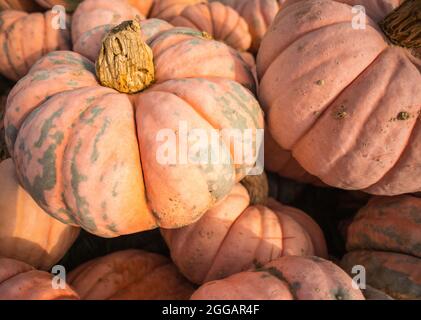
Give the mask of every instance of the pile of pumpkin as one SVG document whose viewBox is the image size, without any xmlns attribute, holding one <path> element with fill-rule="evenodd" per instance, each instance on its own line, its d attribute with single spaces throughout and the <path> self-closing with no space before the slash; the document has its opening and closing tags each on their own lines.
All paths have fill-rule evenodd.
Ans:
<svg viewBox="0 0 421 320">
<path fill-rule="evenodd" d="M 421 12 L 421 0 L 223 0 L 217 1 L 189 0 L 0 0 L 0 161 L 0 299 L 421 299 Z M 162 128 L 177 130 L 180 120 L 192 128 L 215 129 L 265 129 L 264 153 L 266 174 L 248 175 L 249 167 L 233 162 L 231 141 L 224 141 L 220 149 L 230 161 L 223 164 L 160 164 L 155 157 L 159 147 L 156 137 Z M 66 267 L 65 287 L 54 288 L 52 267 L 58 265 Z M 362 5 L 366 12 L 363 28 L 355 27 L 355 5 Z M 356 283 L 355 266 L 364 268 L 365 283 Z"/>
</svg>

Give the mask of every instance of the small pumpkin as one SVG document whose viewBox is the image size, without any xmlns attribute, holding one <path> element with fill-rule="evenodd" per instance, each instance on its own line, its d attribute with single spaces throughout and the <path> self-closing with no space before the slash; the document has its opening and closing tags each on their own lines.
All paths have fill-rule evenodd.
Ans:
<svg viewBox="0 0 421 320">
<path fill-rule="evenodd" d="M 220 2 L 235 9 L 247 23 L 252 37 L 252 42 L 250 50 L 254 53 L 257 53 L 262 39 L 280 9 L 280 3 L 276 0 L 212 0 L 212 2 Z"/>
<path fill-rule="evenodd" d="M 77 8 L 72 17 L 71 35 L 73 44 L 75 44 L 83 34 L 98 27 L 109 24 L 116 25 L 126 20 L 139 19 L 139 20 L 144 19 L 144 16 L 134 7 L 125 0 L 84 0 Z"/>
<path fill-rule="evenodd" d="M 14 164 L 10 158 L 0 163 L 0 179 L 2 183 L 0 195 L 0 256 L 6 257 L 23 261 L 33 266 L 38 269 L 48 270 L 63 257 L 76 239 L 79 233 L 79 228 L 68 226 L 53 218 L 43 211 L 19 184 L 15 172 Z"/>
<path fill-rule="evenodd" d="M 421 299 L 421 199 L 407 195 L 392 197 L 375 197 L 364 207 L 359 211 L 347 230 L 347 253 L 342 260 L 342 264 L 346 271 L 351 272 L 354 265 L 361 265 L 365 267 L 367 283 L 393 297 L 399 299 Z"/>
<path fill-rule="evenodd" d="M 189 6 L 200 3 L 207 3 L 207 0 L 154 0 L 152 8 L 150 12 L 150 18 L 156 18 L 165 20 L 170 21 L 177 16 L 179 16 L 184 9 Z"/>
<path fill-rule="evenodd" d="M 241 51 L 245 51 L 248 50 L 251 44 L 251 36 L 246 22 L 235 10 L 230 7 L 226 6 L 219 2 L 215 2 L 211 3 L 201 3 L 194 5 L 188 6 L 178 15 L 169 22 L 175 26 L 187 27 L 205 32 L 216 40 L 222 41 L 234 48 Z"/>
<path fill-rule="evenodd" d="M 0 0 L 0 11 L 10 9 L 23 11 L 30 12 L 39 11 L 41 8 L 37 5 L 35 1 L 29 0 Z"/>
<path fill-rule="evenodd" d="M 364 300 L 364 297 L 360 290 L 352 287 L 352 279 L 341 269 L 331 262 L 318 257 L 286 256 L 272 261 L 260 268 L 235 274 L 224 279 L 209 282 L 201 286 L 191 297 L 192 300 Z"/>
<path fill-rule="evenodd" d="M 64 284 L 64 288 L 53 288 L 53 275 L 47 272 L 37 270 L 33 267 L 23 262 L 12 259 L 0 257 L 0 300 L 75 300 L 80 299 L 73 289 L 65 283 L 60 283 L 60 286 Z"/>
<path fill-rule="evenodd" d="M 76 8 L 83 0 L 35 0 L 38 4 L 44 8 L 46 8 L 50 9 L 57 5 L 62 6 L 65 8 L 66 12 L 73 12 Z"/>
<path fill-rule="evenodd" d="M 252 73 L 237 51 L 222 43 L 204 37 L 202 33 L 188 28 L 172 28 L 158 33 L 145 42 L 140 35 L 141 25 L 136 21 L 128 21 L 114 28 L 104 40 L 96 65 L 78 53 L 66 51 L 53 52 L 39 60 L 26 77 L 15 86 L 9 95 L 5 118 L 6 140 L 16 166 L 19 178 L 25 188 L 43 209 L 64 223 L 82 227 L 93 234 L 109 237 L 138 232 L 161 226 L 167 228 L 181 227 L 198 220 L 203 213 L 228 194 L 236 182 L 242 179 L 247 172 L 247 165 L 238 165 L 231 159 L 231 141 L 221 141 L 222 161 L 204 166 L 193 161 L 186 163 L 159 162 L 156 156 L 163 143 L 156 140 L 158 133 L 164 129 L 177 133 L 181 123 L 210 132 L 214 129 L 249 129 L 254 133 L 263 127 L 263 115 L 253 93 L 255 85 Z M 113 54 L 113 42 L 125 38 L 125 52 L 143 67 L 133 67 L 124 54 Z M 121 92 L 99 85 L 94 69 L 101 82 L 116 86 Z M 134 72 L 113 78 L 113 74 L 124 73 L 128 67 Z M 144 77 L 145 83 L 135 77 L 139 69 Z M 143 91 L 127 95 L 127 93 L 142 89 Z M 123 58 L 128 63 L 115 63 Z M 77 8 L 75 16 L 83 5 L 86 1 Z M 261 148 L 256 140 L 255 148 Z"/>
<path fill-rule="evenodd" d="M 80 266 L 68 274 L 68 282 L 75 290 L 83 300 L 184 300 L 189 299 L 194 290 L 193 286 L 179 273 L 174 265 L 166 257 L 156 254 L 140 250 L 125 250 L 115 252 L 106 256 L 94 259 Z"/>
<path fill-rule="evenodd" d="M 180 229 L 167 230 L 160 229 L 170 249 L 172 259 L 182 273 L 190 280 L 195 283 L 200 284 L 210 281 L 223 278 L 248 269 L 256 265 L 263 265 L 281 256 L 296 255 L 316 255 L 327 258 L 327 249 L 322 231 L 312 218 L 300 210 L 283 205 L 270 198 L 267 202 L 262 199 L 267 198 L 267 189 L 265 195 L 256 191 L 257 187 L 247 183 L 248 191 L 243 185 L 237 184 L 226 198 L 207 212 L 198 222 Z"/>
<path fill-rule="evenodd" d="M 11 80 L 16 81 L 25 76 L 33 64 L 46 53 L 56 50 L 67 50 L 71 48 L 69 31 L 70 27 L 70 18 L 68 15 L 66 20 L 67 26 L 64 30 L 54 26 L 54 14 L 50 11 L 43 13 L 27 13 L 22 11 L 10 10 L 0 12 L 0 42 L 0 48 L 2 48 L 2 53 L 0 56 L 0 74 Z"/>
<path fill-rule="evenodd" d="M 396 1 L 357 1 L 361 5 L 370 7 L 364 29 L 355 28 L 353 21 L 355 15 L 350 5 L 330 0 L 306 0 L 289 3 L 280 11 L 263 40 L 257 58 L 257 68 L 260 81 L 259 100 L 266 114 L 269 131 L 278 146 L 289 151 L 305 170 L 331 186 L 352 190 L 364 190 L 369 193 L 380 195 L 395 195 L 414 192 L 421 190 L 421 144 L 420 114 L 421 110 L 421 63 L 419 57 L 420 23 L 412 23 L 421 12 L 420 0 L 408 0 L 393 11 L 389 11 Z M 374 22 L 381 17 L 380 23 Z"/>
</svg>

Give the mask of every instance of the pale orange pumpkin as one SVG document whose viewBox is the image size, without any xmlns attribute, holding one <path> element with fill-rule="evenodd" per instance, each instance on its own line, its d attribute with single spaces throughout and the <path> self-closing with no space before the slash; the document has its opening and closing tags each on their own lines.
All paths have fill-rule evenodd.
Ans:
<svg viewBox="0 0 421 320">
<path fill-rule="evenodd" d="M 219 2 L 215 2 L 211 3 L 201 3 L 194 5 L 188 6 L 177 16 L 170 20 L 170 23 L 176 26 L 181 26 L 196 29 L 200 31 L 204 31 L 216 40 L 222 41 L 234 48 L 241 51 L 248 50 L 251 44 L 251 36 L 246 22 L 234 9 Z"/>
<path fill-rule="evenodd" d="M 79 234 L 79 228 L 68 226 L 50 216 L 38 206 L 30 196 L 19 184 L 15 172 L 14 164 L 10 158 L 0 163 L 0 179 L 2 183 L 0 195 L 0 256 L 6 257 L 23 261 L 33 266 L 38 269 L 48 270 L 64 256 Z"/>
<path fill-rule="evenodd" d="M 170 260 L 163 256 L 156 254 L 140 250 L 127 250 L 123 251 L 118 251 L 103 257 L 97 258 L 81 265 L 70 273 L 68 277 L 68 282 L 80 296 L 84 300 L 184 300 L 189 299 L 194 290 L 193 285 L 186 280 L 177 270 Z"/>
<path fill-rule="evenodd" d="M 270 198 L 266 205 L 259 204 L 251 205 L 249 194 L 241 184 L 237 184 L 227 198 L 208 211 L 198 222 L 180 229 L 168 230 L 160 229 L 170 249 L 172 259 L 182 273 L 190 280 L 195 283 L 200 284 L 210 281 L 223 278 L 248 269 L 256 265 L 263 265 L 282 256 L 293 255 L 316 255 L 327 258 L 327 250 L 325 240 L 321 229 L 310 217 L 300 210 L 283 205 Z"/>
<path fill-rule="evenodd" d="M 79 298 L 75 291 L 64 282 L 64 288 L 53 288 L 53 275 L 47 272 L 37 270 L 33 267 L 21 261 L 0 257 L 0 300 L 75 300 Z M 61 282 L 59 285 L 63 285 Z"/>
<path fill-rule="evenodd" d="M 421 191 L 421 128 L 420 124 L 421 100 L 421 64 L 416 47 L 420 45 L 419 24 L 408 24 L 407 40 L 404 33 L 399 33 L 400 27 L 411 20 L 411 16 L 421 13 L 419 0 L 410 0 L 391 14 L 390 7 L 394 2 L 381 5 L 384 1 L 357 1 L 362 5 L 369 7 L 365 29 L 353 28 L 354 15 L 351 7 L 347 4 L 329 0 L 305 0 L 286 4 L 284 9 L 280 11 L 262 42 L 257 59 L 257 67 L 260 80 L 259 100 L 266 113 L 268 128 L 275 142 L 284 149 L 291 151 L 293 156 L 306 171 L 322 180 L 326 184 L 345 189 L 362 190 L 375 194 L 392 195 Z M 378 24 L 374 21 L 383 18 Z"/>
<path fill-rule="evenodd" d="M 285 256 L 273 261 L 260 268 L 235 274 L 224 279 L 209 282 L 201 286 L 191 297 L 192 300 L 364 300 L 364 297 L 359 289 L 352 288 L 352 279 L 342 270 L 337 266 L 331 262 L 318 257 Z"/>
<path fill-rule="evenodd" d="M 263 115 L 253 93 L 255 85 L 252 73 L 237 51 L 222 43 L 203 37 L 201 32 L 185 28 L 171 28 L 155 35 L 141 44 L 150 46 L 153 57 L 154 84 L 137 94 L 127 95 L 102 86 L 97 82 L 92 61 L 74 52 L 54 52 L 39 60 L 26 77 L 13 88 L 9 96 L 5 118 L 6 139 L 17 169 L 18 175 L 24 187 L 44 210 L 65 223 L 85 228 L 89 232 L 108 237 L 137 232 L 160 226 L 170 228 L 185 226 L 199 219 L 202 214 L 230 192 L 234 184 L 246 174 L 247 165 L 237 165 L 231 158 L 231 141 L 221 142 L 221 152 L 225 161 L 202 166 L 194 162 L 182 163 L 160 163 L 156 156 L 163 144 L 155 139 L 162 129 L 177 133 L 181 122 L 192 128 L 199 128 L 209 132 L 214 129 L 249 129 L 253 132 L 263 127 Z M 137 23 L 122 24 L 140 28 Z M 112 64 L 103 69 L 114 68 Z M 253 148 L 260 148 L 258 142 Z"/>
<path fill-rule="evenodd" d="M 54 26 L 54 14 L 50 11 L 43 13 L 27 13 L 22 11 L 8 10 L 0 12 L 0 47 L 3 51 L 0 55 L 0 73 L 4 76 L 11 80 L 17 81 L 26 74 L 34 63 L 46 53 L 56 50 L 67 50 L 71 48 L 70 39 L 70 18 L 68 15 L 66 20 L 67 26 L 64 30 Z"/>
<path fill-rule="evenodd" d="M 233 8 L 244 18 L 248 25 L 252 38 L 251 52 L 257 53 L 262 39 L 280 9 L 280 6 L 277 0 L 212 0 L 212 2 L 220 2 Z"/>
<path fill-rule="evenodd" d="M 72 22 L 71 33 L 73 44 L 75 44 L 83 34 L 97 27 L 109 24 L 116 25 L 126 20 L 139 19 L 139 20 L 144 19 L 144 16 L 134 7 L 125 0 L 84 0 L 77 8 L 72 17 Z"/>
<path fill-rule="evenodd" d="M 10 156 L 7 150 L 7 148 L 5 140 L 4 117 L 7 98 L 8 92 L 9 94 L 10 89 L 9 85 L 1 78 L 0 79 L 0 161 L 2 161 Z"/>
<path fill-rule="evenodd" d="M 175 17 L 181 14 L 182 11 L 188 6 L 200 3 L 207 3 L 207 0 L 154 0 L 152 8 L 150 12 L 150 18 L 155 18 L 162 19 L 167 21 L 171 21 Z"/>
</svg>

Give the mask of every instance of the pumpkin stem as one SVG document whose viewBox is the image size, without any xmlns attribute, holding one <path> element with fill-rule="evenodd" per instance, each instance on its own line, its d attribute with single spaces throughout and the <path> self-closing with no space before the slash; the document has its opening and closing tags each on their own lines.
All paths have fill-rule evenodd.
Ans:
<svg viewBox="0 0 421 320">
<path fill-rule="evenodd" d="M 251 205 L 266 204 L 267 200 L 269 196 L 269 186 L 267 177 L 264 171 L 261 175 L 255 175 L 247 176 L 242 179 L 240 183 L 246 188 L 248 192 L 250 197 L 250 201 Z"/>
<path fill-rule="evenodd" d="M 130 20 L 122 23 L 111 30 L 103 40 L 101 50 L 96 65 L 96 73 L 101 85 L 115 89 L 120 92 L 125 93 L 136 93 L 148 87 L 154 80 L 155 73 L 153 61 L 153 54 L 151 48 L 141 39 L 141 27 L 138 21 Z"/>
<path fill-rule="evenodd" d="M 403 47 L 413 49 L 421 47 L 421 0 L 407 0 L 382 20 L 379 24 L 381 28 L 391 43 Z"/>
</svg>

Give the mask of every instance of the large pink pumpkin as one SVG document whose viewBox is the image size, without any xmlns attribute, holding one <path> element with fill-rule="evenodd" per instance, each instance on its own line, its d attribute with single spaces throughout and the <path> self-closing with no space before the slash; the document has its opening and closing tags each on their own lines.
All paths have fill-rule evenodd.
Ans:
<svg viewBox="0 0 421 320">
<path fill-rule="evenodd" d="M 397 40 L 403 34 L 388 30 L 388 39 L 376 24 L 397 5 L 399 1 L 345 1 L 351 4 L 367 5 L 367 17 L 365 29 L 353 28 L 354 14 L 350 5 L 330 0 L 306 0 L 301 1 L 289 1 L 280 12 L 263 40 L 257 59 L 258 74 L 260 79 L 259 96 L 262 107 L 266 112 L 269 131 L 277 144 L 284 149 L 292 151 L 293 156 L 303 168 L 327 184 L 340 188 L 357 190 L 361 189 L 374 194 L 392 195 L 413 192 L 421 190 L 421 130 L 420 120 L 421 100 L 421 60 L 417 57 L 421 51 L 415 47 L 420 44 L 419 25 L 414 24 L 412 28 L 413 40 Z M 413 15 L 421 12 L 418 0 L 406 2 L 412 7 L 408 10 Z M 389 19 L 399 20 L 396 15 L 404 16 L 402 9 Z M 401 41 L 403 46 L 393 45 L 388 41 L 391 36 L 397 44 Z M 385 25 L 394 25 L 388 21 Z"/>
</svg>

